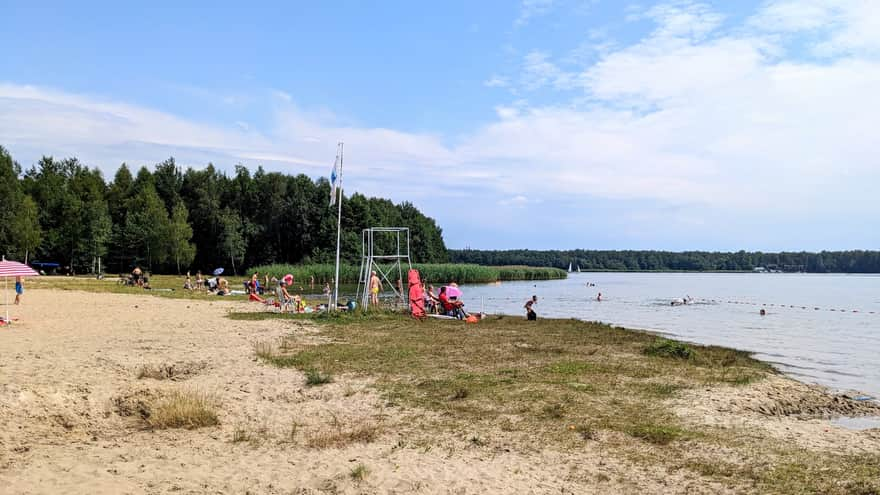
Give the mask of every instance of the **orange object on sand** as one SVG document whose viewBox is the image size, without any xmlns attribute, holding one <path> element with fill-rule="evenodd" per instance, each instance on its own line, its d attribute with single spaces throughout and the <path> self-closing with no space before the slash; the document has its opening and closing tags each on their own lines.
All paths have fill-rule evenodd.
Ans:
<svg viewBox="0 0 880 495">
<path fill-rule="evenodd" d="M 249 296 L 249 300 L 252 301 L 261 302 L 261 303 L 265 302 L 265 300 L 256 294 L 251 293 Z"/>
<path fill-rule="evenodd" d="M 479 322 L 479 318 L 478 318 L 474 315 L 469 315 L 465 320 L 466 323 L 477 323 Z"/>
</svg>

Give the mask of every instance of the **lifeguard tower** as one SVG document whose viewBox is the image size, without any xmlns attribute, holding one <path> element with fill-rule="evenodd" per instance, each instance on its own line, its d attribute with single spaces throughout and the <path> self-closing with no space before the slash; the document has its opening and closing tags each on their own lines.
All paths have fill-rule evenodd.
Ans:
<svg viewBox="0 0 880 495">
<path fill-rule="evenodd" d="M 384 285 L 391 288 L 395 296 L 395 302 L 403 305 L 408 304 L 408 294 L 404 288 L 403 271 L 411 269 L 410 246 L 410 232 L 408 227 L 374 227 L 362 230 L 362 260 L 359 275 L 357 298 L 363 308 L 367 308 L 369 303 L 369 283 L 372 271 L 375 271 Z"/>
</svg>

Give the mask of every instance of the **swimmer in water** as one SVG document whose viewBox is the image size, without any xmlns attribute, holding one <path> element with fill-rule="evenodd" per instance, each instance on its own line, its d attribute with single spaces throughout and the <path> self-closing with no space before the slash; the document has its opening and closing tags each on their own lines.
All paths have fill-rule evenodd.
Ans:
<svg viewBox="0 0 880 495">
<path fill-rule="evenodd" d="M 759 312 L 759 313 L 761 316 L 765 316 L 766 314 L 766 313 L 765 309 L 762 308 Z"/>
<path fill-rule="evenodd" d="M 596 299 L 598 303 L 602 301 L 602 294 L 603 293 L 599 292 Z"/>
</svg>

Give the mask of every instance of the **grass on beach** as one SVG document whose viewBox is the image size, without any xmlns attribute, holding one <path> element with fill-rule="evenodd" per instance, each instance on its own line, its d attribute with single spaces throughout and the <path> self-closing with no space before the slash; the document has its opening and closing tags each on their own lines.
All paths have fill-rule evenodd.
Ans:
<svg viewBox="0 0 880 495">
<path fill-rule="evenodd" d="M 758 379 L 771 368 L 742 352 L 718 347 L 689 347 L 689 360 L 644 354 L 656 344 L 654 335 L 575 320 L 547 320 L 531 323 L 515 317 L 494 317 L 472 326 L 435 320 L 418 322 L 389 313 L 321 316 L 314 321 L 332 322 L 321 328 L 331 343 L 313 346 L 293 346 L 289 343 L 258 342 L 256 354 L 271 365 L 301 369 L 311 376 L 322 373 L 335 375 L 349 373 L 381 377 L 380 386 L 392 403 L 432 410 L 446 417 L 480 423 L 495 417 L 515 419 L 521 429 L 559 440 L 570 438 L 569 425 L 622 432 L 657 444 L 695 435 L 682 427 L 657 403 L 682 389 L 717 383 L 739 384 Z M 264 313 L 233 313 L 231 318 L 246 319 L 283 317 Z"/>
<path fill-rule="evenodd" d="M 149 407 L 149 414 L 144 419 L 148 426 L 155 429 L 176 428 L 182 428 L 191 429 L 215 425 L 219 423 L 216 407 L 217 399 L 210 394 L 194 391 L 172 391 L 158 399 L 155 404 Z"/>
<path fill-rule="evenodd" d="M 492 317 L 475 325 L 431 319 L 421 322 L 391 313 L 312 315 L 326 343 L 302 344 L 295 337 L 257 343 L 254 352 L 268 365 L 341 376 L 346 374 L 371 377 L 390 407 L 433 412 L 422 420 L 421 431 L 447 430 L 480 432 L 472 437 L 485 446 L 497 435 L 526 449 L 553 446 L 568 450 L 601 438 L 602 446 L 636 464 L 660 465 L 672 470 L 685 470 L 747 490 L 786 493 L 850 493 L 846 486 L 876 488 L 876 476 L 880 476 L 880 456 L 820 456 L 756 437 L 749 432 L 687 425 L 672 412 L 666 401 L 684 390 L 721 384 L 746 385 L 773 373 L 772 368 L 743 352 L 719 347 L 684 344 L 645 333 L 576 320 L 544 320 L 532 323 L 516 317 Z M 231 313 L 230 318 L 246 320 L 273 318 L 303 319 L 303 316 L 262 313 Z M 745 464 L 726 464 L 715 453 L 721 448 L 740 452 Z M 331 444 L 335 441 L 327 438 L 317 443 Z"/>
</svg>

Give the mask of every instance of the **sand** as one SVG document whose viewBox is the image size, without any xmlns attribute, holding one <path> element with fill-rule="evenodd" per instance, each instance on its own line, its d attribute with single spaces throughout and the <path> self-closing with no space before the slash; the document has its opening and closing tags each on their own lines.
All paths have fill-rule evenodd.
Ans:
<svg viewBox="0 0 880 495">
<path fill-rule="evenodd" d="M 582 449 L 562 452 L 538 446 L 525 450 L 508 445 L 500 431 L 479 445 L 471 440 L 477 433 L 465 431 L 428 435 L 418 429 L 420 412 L 389 406 L 364 379 L 341 376 L 327 386 L 307 388 L 301 371 L 268 367 L 254 358 L 253 343 L 293 334 L 296 340 L 320 339 L 312 325 L 293 321 L 233 321 L 224 316 L 231 310 L 254 310 L 255 304 L 225 301 L 192 301 L 143 296 L 35 289 L 27 291 L 23 305 L 12 310 L 20 323 L 0 331 L 0 493 L 293 493 L 723 493 L 729 490 L 696 474 L 634 465 L 606 454 L 600 441 L 585 443 Z M 724 424 L 740 423 L 778 435 L 797 424 L 793 439 L 815 448 L 880 449 L 877 432 L 849 432 L 815 420 L 769 418 L 754 407 L 774 386 L 786 389 L 795 382 L 782 378 L 750 388 L 754 398 L 732 388 L 713 402 L 697 396 L 681 398 L 681 415 L 697 423 Z M 161 395 L 175 389 L 212 393 L 218 404 L 220 425 L 196 429 L 149 430 L 135 414 L 123 414 L 140 398 Z M 319 439 L 360 429 L 375 432 L 375 440 L 332 447 L 312 447 Z M 173 379 L 137 378 L 144 364 L 172 371 Z M 362 480 L 353 479 L 351 471 L 361 463 L 368 471 Z M 243 433 L 247 440 L 233 441 Z"/>
</svg>

